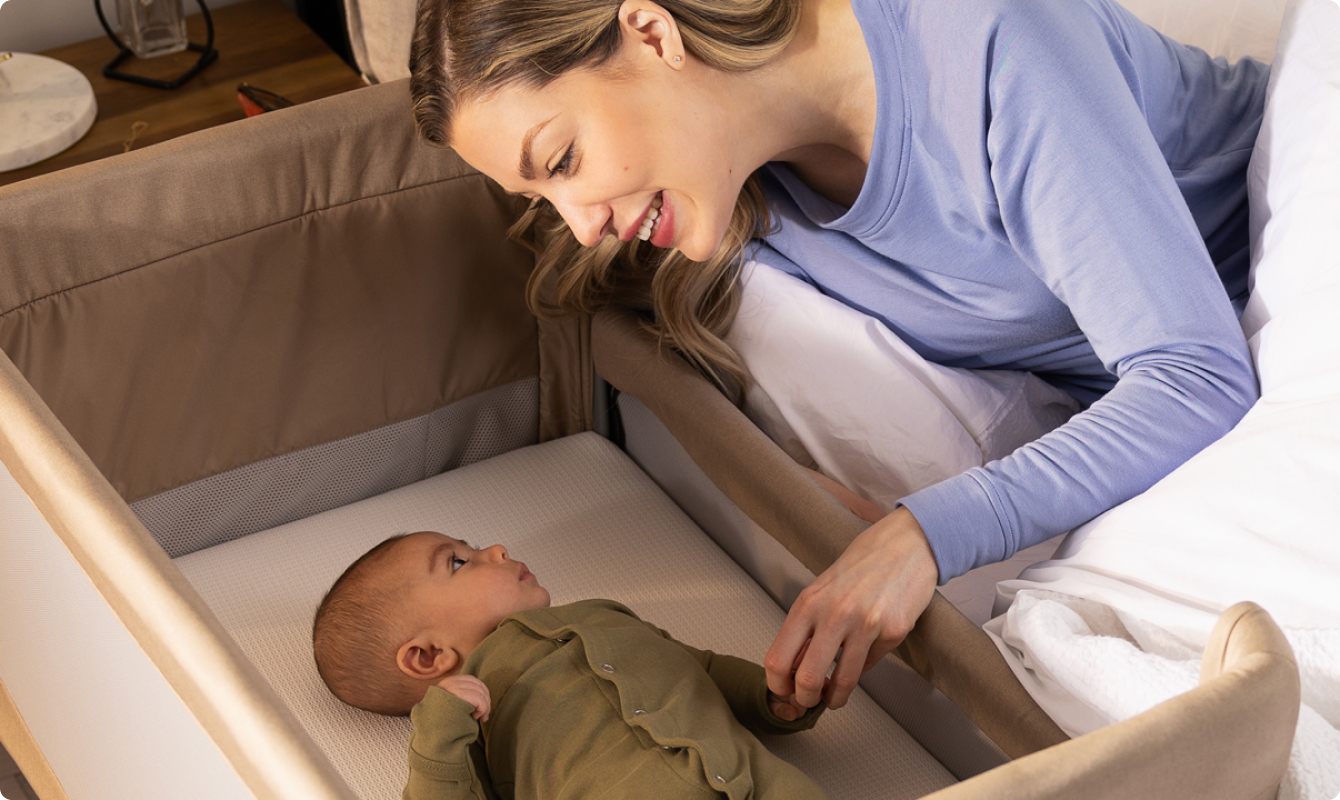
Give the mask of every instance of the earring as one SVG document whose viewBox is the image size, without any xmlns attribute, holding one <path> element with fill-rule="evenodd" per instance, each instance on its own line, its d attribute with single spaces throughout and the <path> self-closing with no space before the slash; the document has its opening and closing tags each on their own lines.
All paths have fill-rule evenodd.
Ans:
<svg viewBox="0 0 1340 800">
<path fill-rule="evenodd" d="M 673 60 L 676 62 L 679 62 L 683 59 L 679 56 L 675 56 Z"/>
</svg>

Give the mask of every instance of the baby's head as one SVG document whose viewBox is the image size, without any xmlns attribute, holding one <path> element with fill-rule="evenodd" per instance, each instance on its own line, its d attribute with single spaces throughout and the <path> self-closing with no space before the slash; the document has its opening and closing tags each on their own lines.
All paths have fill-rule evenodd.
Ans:
<svg viewBox="0 0 1340 800">
<path fill-rule="evenodd" d="M 509 614 L 549 606 L 550 596 L 522 562 L 511 560 L 501 544 L 476 551 L 466 543 L 435 532 L 420 532 L 386 539 L 355 561 L 334 583 L 319 606 L 313 626 L 313 649 L 319 673 L 332 692 L 343 701 L 358 708 L 389 715 L 406 715 L 441 678 L 459 672 L 468 656 Z"/>
</svg>

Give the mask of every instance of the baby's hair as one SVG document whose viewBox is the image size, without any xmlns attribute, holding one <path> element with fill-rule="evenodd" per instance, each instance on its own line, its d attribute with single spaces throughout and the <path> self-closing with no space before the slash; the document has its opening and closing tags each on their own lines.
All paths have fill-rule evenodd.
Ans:
<svg viewBox="0 0 1340 800">
<path fill-rule="evenodd" d="M 405 676 L 396 666 L 396 652 L 403 642 L 404 624 L 397 589 L 378 579 L 376 567 L 405 535 L 388 537 L 355 560 L 335 581 L 320 603 L 313 622 L 313 652 L 319 674 L 334 695 L 349 705 L 372 712 L 393 716 L 406 715 L 423 696 L 427 687 Z"/>
</svg>

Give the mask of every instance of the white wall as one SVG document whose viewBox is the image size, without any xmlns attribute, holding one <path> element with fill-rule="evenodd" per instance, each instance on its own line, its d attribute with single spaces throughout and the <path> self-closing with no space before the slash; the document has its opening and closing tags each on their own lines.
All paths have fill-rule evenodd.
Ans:
<svg viewBox="0 0 1340 800">
<path fill-rule="evenodd" d="M 0 51 L 36 52 L 105 35 L 99 23 L 91 0 L 0 0 Z M 116 25 L 116 0 L 101 0 L 109 23 Z M 196 0 L 185 0 L 185 10 L 188 15 L 200 11 Z M 239 1 L 235 0 L 204 0 L 209 9 Z M 294 0 L 284 0 L 289 7 L 293 8 Z"/>
</svg>

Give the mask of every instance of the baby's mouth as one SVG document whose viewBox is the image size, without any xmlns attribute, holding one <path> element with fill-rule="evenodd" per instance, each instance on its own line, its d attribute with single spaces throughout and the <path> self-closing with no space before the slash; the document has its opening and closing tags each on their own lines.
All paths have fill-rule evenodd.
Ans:
<svg viewBox="0 0 1340 800">
<path fill-rule="evenodd" d="M 647 214 L 642 221 L 636 234 L 637 238 L 643 241 L 648 241 L 654 234 L 660 223 L 661 213 L 663 202 L 661 193 L 658 193 L 654 198 L 648 210 Z"/>
</svg>

